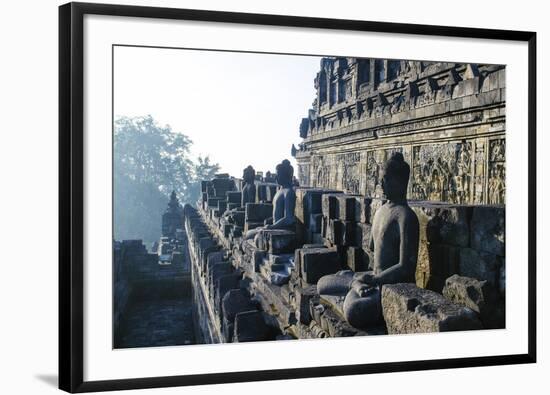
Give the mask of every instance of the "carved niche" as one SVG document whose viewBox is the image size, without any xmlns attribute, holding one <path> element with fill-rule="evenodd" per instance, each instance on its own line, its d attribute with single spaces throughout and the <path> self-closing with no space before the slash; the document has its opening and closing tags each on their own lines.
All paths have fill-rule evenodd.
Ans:
<svg viewBox="0 0 550 395">
<path fill-rule="evenodd" d="M 471 185 L 472 143 L 464 140 L 460 142 L 456 142 L 418 146 L 413 147 L 413 168 L 411 194 L 413 199 L 439 201 L 463 204 L 470 202 Z"/>
<path fill-rule="evenodd" d="M 497 205 L 505 204 L 505 139 L 501 138 L 502 139 L 495 139 L 490 141 L 489 146 L 489 163 L 488 170 L 489 168 L 488 181 L 488 203 L 491 204 L 499 204 Z"/>
</svg>

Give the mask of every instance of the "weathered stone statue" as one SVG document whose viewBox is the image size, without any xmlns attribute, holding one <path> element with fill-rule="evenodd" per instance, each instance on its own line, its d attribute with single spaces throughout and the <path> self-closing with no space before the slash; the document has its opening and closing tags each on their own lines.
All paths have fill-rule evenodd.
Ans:
<svg viewBox="0 0 550 395">
<path fill-rule="evenodd" d="M 292 184 L 293 180 L 293 168 L 288 160 L 284 159 L 276 168 L 276 178 L 279 188 L 274 197 L 273 202 L 273 213 L 272 224 L 267 225 L 248 231 L 245 236 L 245 240 L 253 239 L 261 230 L 275 230 L 282 229 L 295 231 L 296 218 L 294 214 L 296 199 L 296 195 Z"/>
<path fill-rule="evenodd" d="M 175 238 L 177 229 L 183 229 L 183 211 L 178 199 L 175 191 L 172 191 L 168 205 L 162 217 L 162 236 L 164 237 Z"/>
<path fill-rule="evenodd" d="M 256 173 L 253 167 L 249 165 L 243 171 L 243 177 L 244 185 L 242 191 L 241 206 L 244 207 L 248 203 L 254 203 L 256 195 L 256 187 L 254 182 Z"/>
<path fill-rule="evenodd" d="M 349 270 L 321 278 L 318 283 L 318 293 L 323 294 L 343 294 L 347 292 L 344 302 L 344 315 L 350 324 L 357 327 L 363 327 L 378 320 L 380 316 L 380 288 L 382 284 L 403 283 L 414 283 L 418 252 L 419 236 L 419 224 L 417 216 L 407 203 L 406 196 L 410 170 L 401 153 L 395 151 L 382 169 L 381 186 L 385 196 L 389 200 L 377 210 L 373 220 L 372 233 L 372 238 L 370 247 L 373 251 L 374 259 L 372 272 L 354 273 Z"/>
</svg>

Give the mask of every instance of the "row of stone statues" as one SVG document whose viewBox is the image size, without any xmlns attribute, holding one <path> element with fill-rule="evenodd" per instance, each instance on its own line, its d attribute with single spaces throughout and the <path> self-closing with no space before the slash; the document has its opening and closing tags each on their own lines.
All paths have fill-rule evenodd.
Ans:
<svg viewBox="0 0 550 395">
<path fill-rule="evenodd" d="M 382 285 L 397 283 L 414 283 L 418 252 L 419 238 L 419 224 L 417 216 L 407 203 L 406 196 L 410 171 L 410 167 L 400 152 L 394 152 L 381 169 L 381 186 L 387 202 L 375 213 L 372 225 L 372 237 L 370 248 L 373 252 L 373 262 L 372 271 L 354 273 L 350 270 L 341 271 L 335 274 L 324 276 L 318 281 L 317 290 L 319 294 L 344 296 L 344 312 L 346 320 L 353 326 L 362 327 L 380 320 L 381 316 L 380 294 Z M 294 214 L 296 196 L 293 186 L 293 168 L 288 160 L 285 160 L 276 167 L 276 180 L 279 187 L 273 199 L 273 217 L 264 226 L 250 230 L 245 234 L 244 242 L 251 240 L 258 244 L 258 238 L 262 231 L 283 229 L 288 230 L 295 230 L 296 218 Z M 243 171 L 242 205 L 254 202 L 256 192 L 254 184 L 254 169 L 250 166 Z"/>
</svg>

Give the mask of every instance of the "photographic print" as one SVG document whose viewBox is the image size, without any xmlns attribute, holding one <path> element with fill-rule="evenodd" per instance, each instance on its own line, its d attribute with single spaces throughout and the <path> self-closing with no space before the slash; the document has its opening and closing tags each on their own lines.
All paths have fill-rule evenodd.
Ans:
<svg viewBox="0 0 550 395">
<path fill-rule="evenodd" d="M 447 61 L 345 57 L 113 45 L 113 348 L 127 348 L 410 334 L 505 329 L 506 272 L 505 261 L 506 173 L 506 65 L 499 64 L 451 63 Z"/>
</svg>

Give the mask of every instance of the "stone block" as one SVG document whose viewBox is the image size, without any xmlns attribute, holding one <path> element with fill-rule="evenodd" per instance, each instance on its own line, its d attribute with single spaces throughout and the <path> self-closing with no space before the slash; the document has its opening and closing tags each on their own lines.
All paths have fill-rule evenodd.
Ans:
<svg viewBox="0 0 550 395">
<path fill-rule="evenodd" d="M 207 202 L 208 208 L 215 208 L 217 209 L 219 200 L 220 201 L 225 199 L 222 198 L 220 197 L 208 197 L 208 198 Z"/>
<path fill-rule="evenodd" d="M 211 181 L 214 191 L 214 196 L 225 199 L 227 192 L 235 190 L 236 186 L 234 180 L 227 178 L 215 178 Z"/>
<path fill-rule="evenodd" d="M 215 294 L 215 287 L 219 279 L 223 276 L 228 275 L 232 273 L 233 269 L 230 263 L 226 262 L 221 262 L 223 263 L 218 263 L 211 266 L 208 272 L 208 276 L 207 281 L 209 289 Z"/>
<path fill-rule="evenodd" d="M 314 233 L 321 233 L 323 215 L 321 213 L 317 213 L 313 214 L 313 213 L 309 215 L 309 219 L 308 224 L 309 222 L 308 228 L 309 232 Z"/>
<path fill-rule="evenodd" d="M 228 203 L 227 206 L 227 210 L 234 210 L 240 207 L 240 203 Z"/>
<path fill-rule="evenodd" d="M 355 221 L 356 217 L 355 216 L 356 205 L 357 201 L 354 195 L 343 194 L 341 195 L 337 195 L 338 203 L 338 218 L 342 221 Z"/>
<path fill-rule="evenodd" d="M 354 246 L 355 244 L 355 227 L 356 223 L 351 221 L 342 221 L 341 232 L 342 232 L 341 237 L 341 245 L 344 246 Z M 345 248 L 340 249 L 342 250 L 343 256 L 345 255 Z"/>
<path fill-rule="evenodd" d="M 447 279 L 442 294 L 450 301 L 457 304 L 465 306 L 478 313 L 484 328 L 491 329 L 505 328 L 505 312 L 503 300 L 501 299 L 498 291 L 486 281 L 480 281 L 473 278 L 454 275 Z"/>
<path fill-rule="evenodd" d="M 207 237 L 203 237 L 199 239 L 199 245 L 198 243 L 199 250 L 201 253 L 207 249 L 211 247 L 216 246 L 216 243 L 212 237 L 208 236 Z"/>
<path fill-rule="evenodd" d="M 296 205 L 295 214 L 298 220 L 308 226 L 309 226 L 308 219 L 309 215 L 322 213 L 322 195 L 329 193 L 337 193 L 340 191 L 332 190 L 319 189 L 300 187 L 296 189 Z"/>
<path fill-rule="evenodd" d="M 226 193 L 228 205 L 230 203 L 239 204 L 240 206 L 242 197 L 242 192 L 238 191 L 229 191 Z"/>
<path fill-rule="evenodd" d="M 294 252 L 296 245 L 296 233 L 288 230 L 263 230 L 260 237 L 263 241 L 265 248 L 261 248 L 272 254 L 281 254 Z"/>
<path fill-rule="evenodd" d="M 295 189 L 296 198 L 295 207 L 295 216 L 298 222 L 304 224 L 308 221 L 308 217 L 311 212 L 308 207 L 308 205 L 306 201 L 308 197 L 308 193 L 312 193 L 309 191 L 314 191 L 313 189 L 309 188 L 300 187 Z"/>
<path fill-rule="evenodd" d="M 496 255 L 505 256 L 505 208 L 501 207 L 487 206 L 474 207 L 471 222 L 471 232 L 470 247 L 478 251 L 482 251 Z"/>
<path fill-rule="evenodd" d="M 482 325 L 474 311 L 466 307 L 451 302 L 441 295 L 435 292 L 419 288 L 415 284 L 401 283 L 382 286 L 381 299 L 383 316 L 389 334 L 405 334 L 449 331 L 482 329 Z"/>
<path fill-rule="evenodd" d="M 222 248 L 216 244 L 215 244 L 202 250 L 201 251 L 199 255 L 201 271 L 202 269 L 203 273 L 206 269 L 208 256 L 212 253 L 220 250 Z"/>
<path fill-rule="evenodd" d="M 245 342 L 256 341 L 269 340 L 271 336 L 271 332 L 265 321 L 261 312 L 257 311 L 250 311 L 246 312 L 237 313 L 235 317 L 234 336 L 234 342 Z"/>
<path fill-rule="evenodd" d="M 371 223 L 371 211 L 370 207 L 371 205 L 372 199 L 368 197 L 358 196 L 355 199 L 355 221 L 363 223 Z"/>
<path fill-rule="evenodd" d="M 479 77 L 475 77 L 473 78 L 464 80 L 459 82 L 452 96 L 461 97 L 477 94 L 479 92 L 480 82 Z"/>
<path fill-rule="evenodd" d="M 234 289 L 228 291 L 223 297 L 222 301 L 222 305 L 223 315 L 229 322 L 233 322 L 237 314 L 242 312 L 249 311 L 258 311 L 257 305 L 247 294 L 244 290 L 238 289 Z"/>
<path fill-rule="evenodd" d="M 240 227 L 244 228 L 245 222 L 245 211 L 236 211 L 232 213 L 231 214 L 230 221 L 236 225 Z"/>
<path fill-rule="evenodd" d="M 245 207 L 245 222 L 258 222 L 263 224 L 263 221 L 268 218 L 272 217 L 273 211 L 273 207 L 271 204 L 263 203 L 247 203 Z"/>
<path fill-rule="evenodd" d="M 445 279 L 454 274 L 459 273 L 460 259 L 461 249 L 457 247 L 430 243 L 426 242 L 421 242 L 419 246 L 419 250 L 416 275 L 418 285 L 440 293 L 444 285 Z"/>
<path fill-rule="evenodd" d="M 330 241 L 334 245 L 350 246 L 356 244 L 355 235 L 355 231 L 356 223 L 351 221 L 329 220 L 329 226 L 328 224 L 326 239 Z"/>
<path fill-rule="evenodd" d="M 458 273 L 462 276 L 471 277 L 480 280 L 486 280 L 493 286 L 498 287 L 498 280 L 500 276 L 500 268 L 503 262 L 503 258 L 487 252 L 479 251 L 469 248 L 462 248 L 460 251 L 460 257 Z"/>
<path fill-rule="evenodd" d="M 215 304 L 221 311 L 221 302 L 223 297 L 229 290 L 234 289 L 238 289 L 242 278 L 242 273 L 239 271 L 235 271 L 235 272 L 228 274 L 223 275 L 218 278 L 214 284 L 214 298 Z"/>
<path fill-rule="evenodd" d="M 435 243 L 451 245 L 463 247 L 468 247 L 470 242 L 470 223 L 469 219 L 472 213 L 472 207 L 464 206 L 443 206 L 435 210 L 436 215 L 426 224 L 426 228 L 427 240 L 431 243 Z"/>
<path fill-rule="evenodd" d="M 322 194 L 322 212 L 323 216 L 330 220 L 332 219 L 336 219 L 339 217 L 338 198 L 339 194 L 335 194 L 329 193 L 331 194 Z"/>
<path fill-rule="evenodd" d="M 340 257 L 337 251 L 325 248 L 310 248 L 310 249 L 301 249 L 301 261 L 302 279 L 309 284 L 316 284 L 319 279 L 325 275 L 334 274 L 342 268 Z"/>
<path fill-rule="evenodd" d="M 223 214 L 227 209 L 227 201 L 223 200 L 219 200 L 221 201 L 218 201 L 218 208 L 219 212 Z"/>
<path fill-rule="evenodd" d="M 452 245 L 463 247 L 468 247 L 470 243 L 470 218 L 472 214 L 473 207 L 469 206 L 463 206 L 439 204 L 422 202 L 411 202 L 411 207 L 417 215 L 419 222 L 419 238 L 421 242 L 425 241 L 431 243 Z"/>
<path fill-rule="evenodd" d="M 225 254 L 223 250 L 222 251 L 218 251 L 209 253 L 207 256 L 207 271 L 210 271 L 210 268 L 214 265 L 223 262 L 225 258 Z"/>
<path fill-rule="evenodd" d="M 498 72 L 494 72 L 494 73 L 489 74 L 484 78 L 482 83 L 481 86 L 481 92 L 485 92 L 493 90 L 499 88 L 498 75 L 499 77 Z"/>
</svg>

